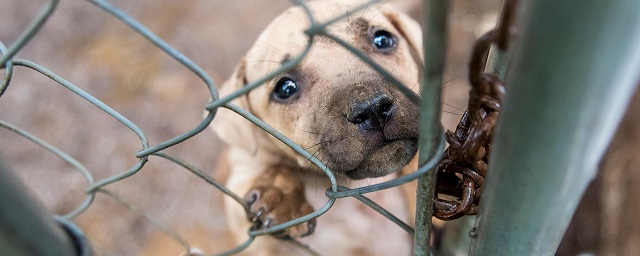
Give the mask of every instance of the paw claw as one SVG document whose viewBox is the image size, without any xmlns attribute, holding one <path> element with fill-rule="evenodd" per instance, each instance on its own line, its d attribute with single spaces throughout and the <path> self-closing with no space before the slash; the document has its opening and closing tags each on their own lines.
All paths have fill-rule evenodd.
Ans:
<svg viewBox="0 0 640 256">
<path fill-rule="evenodd" d="M 311 221 L 307 222 L 307 227 L 308 231 L 304 234 L 301 236 L 305 236 L 309 235 L 314 232 L 316 225 L 316 219 L 312 219 Z"/>
<path fill-rule="evenodd" d="M 295 193 L 286 193 L 275 187 L 263 187 L 250 190 L 245 197 L 245 201 L 248 207 L 247 212 L 247 217 L 256 227 L 267 228 L 304 216 L 312 212 L 313 208 L 307 203 L 303 196 Z M 274 237 L 283 238 L 300 237 L 309 235 L 314 231 L 316 224 L 315 219 L 309 221 L 283 230 L 272 234 Z"/>
<path fill-rule="evenodd" d="M 260 207 L 256 212 L 252 213 L 251 220 L 252 222 L 256 222 L 259 221 L 260 217 L 264 214 L 265 210 L 264 207 Z"/>
<path fill-rule="evenodd" d="M 264 220 L 262 227 L 265 228 L 271 227 L 271 222 L 272 224 L 273 220 L 272 218 L 266 218 L 268 219 Z"/>
<path fill-rule="evenodd" d="M 255 191 L 251 191 L 248 196 L 246 200 L 248 206 L 250 206 L 257 201 L 258 197 L 258 193 Z"/>
</svg>

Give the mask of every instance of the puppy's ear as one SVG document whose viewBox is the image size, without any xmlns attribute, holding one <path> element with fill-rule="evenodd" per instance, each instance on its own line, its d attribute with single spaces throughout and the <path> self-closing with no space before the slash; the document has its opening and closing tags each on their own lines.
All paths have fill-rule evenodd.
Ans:
<svg viewBox="0 0 640 256">
<path fill-rule="evenodd" d="M 241 116 L 230 110 L 220 107 L 218 110 L 214 119 L 210 126 L 221 139 L 227 144 L 243 148 L 251 152 L 255 151 L 257 146 L 255 138 L 255 125 Z M 246 73 L 246 64 L 244 58 L 234 70 L 231 76 L 219 89 L 220 99 L 240 89 L 247 84 Z M 246 110 L 250 109 L 247 95 L 242 95 L 230 102 Z"/>
<path fill-rule="evenodd" d="M 413 19 L 406 14 L 396 9 L 392 6 L 385 4 L 380 7 L 380 10 L 383 14 L 393 25 L 401 34 L 401 35 L 407 42 L 412 51 L 412 56 L 416 62 L 422 65 L 424 64 L 423 49 L 423 45 L 422 30 L 418 22 Z"/>
</svg>

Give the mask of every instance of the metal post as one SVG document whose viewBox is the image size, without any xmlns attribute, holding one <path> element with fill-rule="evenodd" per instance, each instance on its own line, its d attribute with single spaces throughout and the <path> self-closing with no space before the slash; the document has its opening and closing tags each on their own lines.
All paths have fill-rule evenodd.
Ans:
<svg viewBox="0 0 640 256">
<path fill-rule="evenodd" d="M 76 247 L 63 227 L 57 224 L 50 215 L 27 194 L 25 186 L 8 170 L 2 164 L 0 160 L 0 255 L 32 256 L 49 255 L 53 256 L 58 255 L 62 256 L 79 255 Z"/>
<path fill-rule="evenodd" d="M 473 228 L 475 221 L 475 216 L 468 215 L 458 219 L 447 222 L 442 233 L 441 243 L 437 251 L 437 255 L 442 256 L 458 256 L 467 255 L 469 251 L 470 238 L 469 235 L 470 230 Z"/>
<path fill-rule="evenodd" d="M 640 2 L 634 0 L 577 2 L 572 1 L 541 0 L 522 2 L 519 38 L 515 45 L 512 66 L 507 75 L 509 87 L 495 136 L 495 142 L 490 161 L 490 166 L 469 255 L 553 255 L 559 243 L 583 192 L 591 179 L 595 176 L 597 164 L 610 140 L 630 98 L 640 72 Z"/>
<path fill-rule="evenodd" d="M 442 127 L 440 123 L 440 102 L 442 79 L 446 49 L 447 25 L 450 1 L 446 0 L 430 0 L 425 5 L 425 12 L 427 19 L 423 42 L 425 66 L 425 73 L 421 89 L 420 142 L 419 161 L 420 165 L 424 164 L 429 158 L 435 154 L 443 134 Z M 416 211 L 416 222 L 414 242 L 414 255 L 419 256 L 430 254 L 430 248 L 429 244 L 430 238 L 433 203 L 433 198 L 435 191 L 435 174 L 433 170 L 418 179 Z"/>
</svg>

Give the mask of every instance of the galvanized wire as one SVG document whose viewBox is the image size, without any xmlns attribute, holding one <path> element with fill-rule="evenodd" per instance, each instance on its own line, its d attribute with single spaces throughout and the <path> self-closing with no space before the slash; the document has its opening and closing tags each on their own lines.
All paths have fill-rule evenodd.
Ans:
<svg viewBox="0 0 640 256">
<path fill-rule="evenodd" d="M 428 152 L 435 152 L 416 172 L 383 183 L 356 188 L 339 187 L 335 176 L 329 168 L 312 154 L 249 112 L 231 103 L 232 100 L 264 84 L 278 75 L 293 68 L 303 60 L 312 47 L 314 37 L 321 36 L 338 43 L 361 59 L 399 89 L 415 104 L 420 104 L 420 98 L 382 67 L 374 62 L 368 56 L 339 38 L 326 32 L 326 27 L 379 1 L 369 1 L 351 10 L 345 10 L 345 14 L 323 23 L 318 23 L 306 3 L 301 0 L 292 0 L 303 9 L 309 18 L 310 26 L 305 32 L 309 39 L 305 48 L 299 55 L 292 58 L 277 69 L 223 98 L 219 98 L 215 83 L 198 65 L 156 35 L 139 22 L 106 0 L 88 0 L 126 25 L 188 69 L 201 79 L 209 91 L 212 100 L 203 107 L 208 113 L 203 121 L 187 132 L 154 146 L 150 146 L 145 134 L 136 124 L 103 102 L 69 82 L 61 76 L 38 64 L 28 60 L 13 58 L 25 46 L 54 13 L 58 0 L 52 0 L 35 16 L 32 22 L 8 49 L 0 41 L 0 70 L 4 69 L 5 73 L 0 89 L 0 97 L 6 92 L 16 67 L 22 67 L 34 70 L 47 77 L 89 102 L 127 127 L 139 138 L 142 147 L 136 154 L 138 161 L 135 165 L 110 177 L 94 182 L 91 172 L 71 156 L 35 136 L 23 129 L 4 121 L 0 120 L 0 126 L 24 137 L 49 151 L 79 170 L 85 177 L 88 184 L 85 190 L 87 198 L 79 207 L 64 216 L 64 220 L 71 220 L 84 212 L 93 203 L 96 193 L 104 194 L 150 221 L 154 226 L 171 237 L 184 247 L 187 252 L 191 249 L 189 243 L 170 228 L 122 197 L 103 188 L 107 185 L 123 180 L 139 172 L 149 160 L 149 155 L 166 159 L 189 171 L 213 186 L 246 208 L 244 200 L 198 168 L 176 157 L 166 154 L 163 150 L 185 141 L 200 133 L 214 120 L 218 108 L 222 107 L 230 110 L 243 117 L 282 142 L 317 166 L 328 178 L 332 185 L 326 190 L 327 201 L 322 207 L 307 215 L 269 228 L 248 230 L 249 237 L 246 242 L 219 255 L 231 255 L 239 252 L 250 246 L 257 236 L 271 234 L 316 218 L 328 212 L 338 198 L 353 197 L 369 206 L 414 236 L 414 229 L 363 195 L 372 192 L 398 186 L 421 177 L 434 168 L 441 156 L 444 146 L 444 141 L 441 131 Z M 300 248 L 312 255 L 318 255 L 305 245 L 294 242 Z M 431 198 L 420 198 L 417 200 L 431 200 Z M 436 101 L 432 105 L 438 106 L 440 102 Z M 437 111 L 422 108 L 422 111 Z"/>
<path fill-rule="evenodd" d="M 71 156 L 48 143 L 40 139 L 34 135 L 18 127 L 3 120 L 0 120 L 0 126 L 21 136 L 29 140 L 52 153 L 64 161 L 65 161 L 81 172 L 81 174 L 85 177 L 89 184 L 90 187 L 94 182 L 93 176 L 89 170 L 77 160 Z M 72 219 L 84 212 L 91 204 L 96 196 L 91 192 L 84 201 L 79 207 L 72 211 L 64 215 L 65 218 Z"/>
<path fill-rule="evenodd" d="M 44 6 L 34 18 L 30 24 L 23 32 L 13 44 L 7 51 L 3 51 L 3 55 L 0 59 L 0 69 L 4 69 L 10 59 L 17 54 L 19 50 L 23 48 L 37 33 L 47 20 L 52 14 L 59 1 L 60 0 L 51 0 L 48 4 Z M 0 92 L 0 96 L 2 95 Z"/>
</svg>

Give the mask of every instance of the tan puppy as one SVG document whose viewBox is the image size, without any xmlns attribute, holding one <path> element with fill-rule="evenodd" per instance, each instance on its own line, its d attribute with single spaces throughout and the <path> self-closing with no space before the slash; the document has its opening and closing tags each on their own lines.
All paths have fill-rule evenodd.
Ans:
<svg viewBox="0 0 640 256">
<path fill-rule="evenodd" d="M 366 64 L 333 41 L 323 37 L 316 37 L 311 50 L 304 60 L 294 69 L 278 76 L 233 102 L 264 121 L 322 160 L 336 175 L 342 186 L 357 187 L 395 178 L 395 172 L 408 164 L 414 157 L 417 150 L 418 124 L 419 109 L 391 84 Z M 247 232 L 251 226 L 270 227 L 308 214 L 326 203 L 325 191 L 329 184 L 327 177 L 307 160 L 273 137 L 234 113 L 220 109 L 212 126 L 221 139 L 230 145 L 228 156 L 229 176 L 226 185 L 237 194 L 245 197 L 249 206 L 248 213 L 236 201 L 226 198 L 226 210 L 229 224 L 239 245 L 248 239 Z M 355 199 L 339 199 L 328 213 L 315 220 L 285 230 L 276 237 L 303 237 L 301 241 L 320 253 L 327 255 L 410 255 L 412 239 L 405 231 Z M 419 24 L 387 5 L 374 5 L 330 26 L 327 30 L 362 51 L 406 85 L 416 85 L 420 77 L 422 36 Z M 220 95 L 224 96 L 266 75 L 303 51 L 309 38 L 302 32 L 309 27 L 308 18 L 302 8 L 295 7 L 286 11 L 267 27 L 220 90 Z M 411 208 L 399 187 L 365 195 L 403 219 L 410 222 Z M 321 22 L 343 14 L 362 3 L 342 0 L 327 0 L 308 3 L 316 19 Z M 294 247 L 271 236 L 260 236 L 245 253 L 249 255 L 299 255 L 299 251 L 291 251 Z M 416 170 L 414 165 L 406 169 Z"/>
</svg>

